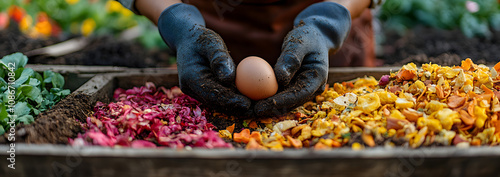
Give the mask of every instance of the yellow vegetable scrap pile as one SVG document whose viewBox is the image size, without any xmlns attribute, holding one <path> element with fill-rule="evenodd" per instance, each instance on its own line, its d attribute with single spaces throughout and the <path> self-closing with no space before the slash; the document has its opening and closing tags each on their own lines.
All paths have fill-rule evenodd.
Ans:
<svg viewBox="0 0 500 177">
<path fill-rule="evenodd" d="M 251 122 L 253 131 L 246 129 L 229 137 L 238 142 L 246 143 L 246 149 L 262 149 L 281 150 L 285 148 L 299 148 L 312 147 L 316 149 L 327 149 L 346 146 L 355 149 L 378 146 L 392 147 L 397 146 L 416 148 L 423 146 L 457 146 L 464 147 L 486 145 L 494 146 L 500 144 L 500 105 L 499 101 L 500 93 L 500 63 L 491 68 L 483 65 L 477 65 L 468 59 L 463 61 L 461 66 L 447 67 L 434 64 L 423 64 L 419 69 L 413 62 L 403 66 L 399 71 L 383 77 L 378 81 L 372 77 L 360 78 L 350 82 L 336 83 L 315 99 L 292 111 L 289 115 L 278 118 L 269 118 Z"/>
</svg>

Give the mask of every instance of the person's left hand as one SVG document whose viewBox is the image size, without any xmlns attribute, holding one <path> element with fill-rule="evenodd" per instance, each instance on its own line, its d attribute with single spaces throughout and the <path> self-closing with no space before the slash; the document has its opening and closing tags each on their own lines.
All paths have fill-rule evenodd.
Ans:
<svg viewBox="0 0 500 177">
<path fill-rule="evenodd" d="M 251 114 L 250 108 L 252 103 L 249 98 L 237 93 L 233 83 L 235 82 L 235 66 L 222 38 L 214 31 L 207 28 L 203 17 L 199 10 L 194 6 L 182 3 L 178 3 L 168 7 L 161 14 L 158 20 L 158 29 L 163 39 L 171 49 L 176 52 L 179 81 L 180 87 L 183 92 L 201 102 L 206 106 L 226 114 L 238 115 Z"/>
<path fill-rule="evenodd" d="M 329 64 L 328 54 L 331 49 L 334 52 L 339 49 L 348 34 L 351 24 L 351 19 L 349 11 L 341 5 L 331 2 L 322 2 L 311 5 L 300 13 L 296 18 L 294 22 L 294 29 L 289 32 L 284 41 L 282 48 L 282 52 L 274 68 L 274 69 L 281 91 L 275 95 L 266 99 L 257 102 L 254 108 L 256 116 L 272 116 L 286 113 L 291 109 L 304 103 L 313 98 L 318 93 L 323 92 L 327 80 Z"/>
</svg>

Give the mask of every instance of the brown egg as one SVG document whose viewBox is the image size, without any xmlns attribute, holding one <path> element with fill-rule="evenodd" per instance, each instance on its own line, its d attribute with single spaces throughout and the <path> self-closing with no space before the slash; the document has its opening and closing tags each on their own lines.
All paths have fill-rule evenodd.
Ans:
<svg viewBox="0 0 500 177">
<path fill-rule="evenodd" d="M 278 84 L 273 69 L 268 62 L 263 59 L 259 57 L 254 56 L 250 56 L 242 60 L 238 65 L 236 71 L 236 86 L 239 91 L 244 95 L 248 97 L 253 100 L 260 100 L 272 96 L 277 93 L 278 88 Z"/>
</svg>

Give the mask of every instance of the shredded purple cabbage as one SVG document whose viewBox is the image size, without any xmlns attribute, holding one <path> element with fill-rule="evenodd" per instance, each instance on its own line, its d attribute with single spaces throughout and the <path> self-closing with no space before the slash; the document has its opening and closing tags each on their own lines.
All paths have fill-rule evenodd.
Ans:
<svg viewBox="0 0 500 177">
<path fill-rule="evenodd" d="M 79 146 L 96 145 L 113 147 L 117 146 L 139 148 L 150 148 L 160 146 L 164 146 L 174 148 L 183 148 L 187 146 L 193 147 L 210 148 L 232 148 L 231 144 L 227 143 L 219 137 L 217 132 L 213 131 L 214 126 L 208 122 L 205 116 L 208 112 L 199 107 L 200 103 L 196 100 L 182 93 L 178 86 L 167 90 L 163 87 L 156 88 L 153 83 L 147 83 L 143 87 L 126 90 L 120 88 L 115 90 L 114 95 L 115 102 L 107 104 L 100 102 L 96 103 L 93 116 L 87 118 L 87 122 L 82 124 L 86 132 L 84 135 L 79 134 L 77 138 L 68 140 L 72 146 Z"/>
</svg>

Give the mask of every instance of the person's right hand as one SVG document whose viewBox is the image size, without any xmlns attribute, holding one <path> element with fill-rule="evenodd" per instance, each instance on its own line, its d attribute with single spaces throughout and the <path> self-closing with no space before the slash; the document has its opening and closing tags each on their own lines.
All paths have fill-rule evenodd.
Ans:
<svg viewBox="0 0 500 177">
<path fill-rule="evenodd" d="M 235 65 L 221 37 L 213 31 L 205 27 L 204 19 L 198 9 L 194 6 L 182 3 L 178 3 L 167 8 L 163 11 L 158 20 L 158 25 L 159 31 L 163 39 L 171 49 L 175 51 L 177 56 L 177 65 L 180 83 L 180 87 L 184 93 L 196 99 L 206 105 L 219 111 L 230 114 L 240 114 L 247 113 L 250 109 L 251 103 L 250 99 L 237 93 L 234 86 L 235 76 Z"/>
</svg>

